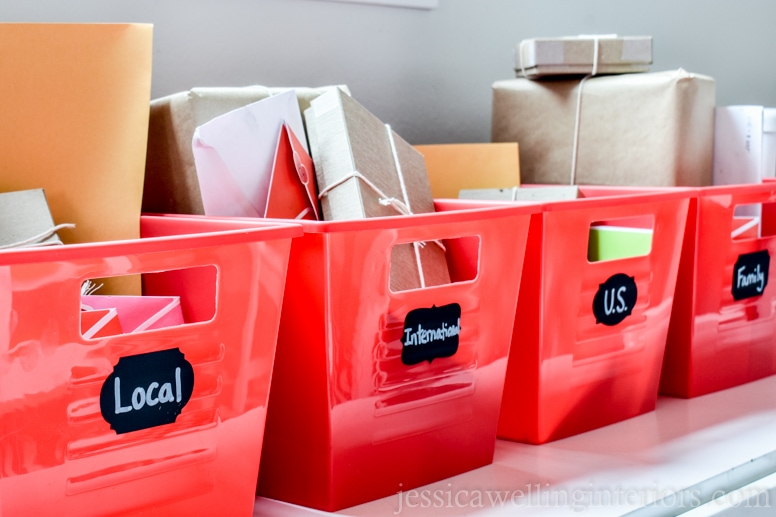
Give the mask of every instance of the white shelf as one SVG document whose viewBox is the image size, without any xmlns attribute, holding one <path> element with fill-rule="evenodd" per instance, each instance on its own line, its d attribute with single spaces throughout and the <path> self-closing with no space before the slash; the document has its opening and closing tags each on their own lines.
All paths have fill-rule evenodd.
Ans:
<svg viewBox="0 0 776 517">
<path fill-rule="evenodd" d="M 689 515 L 738 515 L 735 510 L 755 512 L 754 504 L 767 514 L 776 513 L 775 479 L 767 476 L 776 472 L 776 376 L 692 400 L 660 397 L 656 411 L 591 432 L 539 446 L 534 446 L 498 440 L 493 464 L 403 494 L 400 507 L 400 496 L 396 495 L 337 512 L 341 515 L 372 517 L 389 516 L 471 516 L 488 517 L 539 516 L 548 517 L 580 515 L 646 517 L 676 515 L 693 510 Z M 296 517 L 330 514 L 258 497 L 253 516 Z M 497 493 L 509 495 L 504 504 L 491 504 Z M 732 492 L 728 499 L 710 500 Z"/>
</svg>

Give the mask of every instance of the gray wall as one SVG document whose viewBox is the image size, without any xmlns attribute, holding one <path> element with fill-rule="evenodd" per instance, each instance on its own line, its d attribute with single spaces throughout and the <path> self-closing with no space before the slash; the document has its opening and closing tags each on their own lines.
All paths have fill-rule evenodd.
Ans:
<svg viewBox="0 0 776 517">
<path fill-rule="evenodd" d="M 38 0 L 4 1 L 0 4 L 0 20 L 47 22 L 146 22 L 155 24 L 153 98 L 195 86 L 264 84 L 274 86 L 314 86 L 337 83 L 347 83 L 354 97 L 414 144 L 489 141 L 491 82 L 512 77 L 512 52 L 517 41 L 528 37 L 602 33 L 654 36 L 654 71 L 680 67 L 717 78 L 717 104 L 758 104 L 776 106 L 776 3 L 771 0 L 440 0 L 439 8 L 429 11 L 311 0 Z"/>
</svg>

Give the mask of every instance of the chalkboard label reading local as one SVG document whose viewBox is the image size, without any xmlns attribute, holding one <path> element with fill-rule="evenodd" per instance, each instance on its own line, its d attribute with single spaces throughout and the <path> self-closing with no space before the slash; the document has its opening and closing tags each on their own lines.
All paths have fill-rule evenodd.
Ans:
<svg viewBox="0 0 776 517">
<path fill-rule="evenodd" d="M 401 340 L 402 344 L 402 362 L 406 365 L 414 365 L 426 360 L 430 363 L 433 359 L 453 356 L 457 352 L 459 343 L 461 308 L 457 302 L 439 307 L 421 308 L 410 311 L 406 316 Z"/>
<path fill-rule="evenodd" d="M 636 302 L 638 292 L 634 277 L 619 273 L 612 276 L 600 285 L 593 301 L 593 311 L 596 318 L 596 323 L 600 323 L 608 326 L 613 326 L 618 324 L 631 314 Z"/>
<path fill-rule="evenodd" d="M 770 256 L 767 250 L 761 250 L 761 251 L 740 255 L 737 260 L 733 268 L 732 289 L 732 294 L 735 301 L 762 295 L 766 286 L 768 281 Z"/>
<path fill-rule="evenodd" d="M 100 408 L 103 417 L 118 434 L 126 433 L 162 425 L 173 423 L 191 397 L 194 385 L 194 377 L 193 368 L 179 348 L 122 357 L 104 383 L 100 395 Z"/>
</svg>

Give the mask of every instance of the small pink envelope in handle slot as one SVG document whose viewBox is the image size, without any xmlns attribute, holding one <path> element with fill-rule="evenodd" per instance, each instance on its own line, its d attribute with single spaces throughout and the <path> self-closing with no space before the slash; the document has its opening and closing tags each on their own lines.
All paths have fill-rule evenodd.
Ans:
<svg viewBox="0 0 776 517">
<path fill-rule="evenodd" d="M 184 320 L 179 296 L 158 296 L 82 295 L 81 299 L 82 307 L 92 311 L 108 309 L 114 309 L 117 313 L 119 322 L 123 333 L 132 333 L 177 326 L 184 324 Z M 82 311 L 82 323 L 84 311 Z"/>
<path fill-rule="evenodd" d="M 81 332 L 84 338 L 91 339 L 97 339 L 103 337 L 117 335 L 123 333 L 118 317 L 117 309 L 113 308 L 107 309 L 94 309 L 82 310 L 80 315 L 81 319 Z"/>
</svg>

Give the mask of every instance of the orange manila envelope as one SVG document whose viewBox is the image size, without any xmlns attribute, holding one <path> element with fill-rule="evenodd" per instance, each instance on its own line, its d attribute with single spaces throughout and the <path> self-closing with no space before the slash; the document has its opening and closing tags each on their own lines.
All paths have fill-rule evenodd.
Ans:
<svg viewBox="0 0 776 517">
<path fill-rule="evenodd" d="M 468 143 L 458 144 L 419 145 L 413 146 L 424 156 L 433 198 L 458 198 L 460 189 L 511 188 L 520 184 L 519 152 L 517 143 Z"/>
<path fill-rule="evenodd" d="M 145 24 L 42 24 L 10 23 L 0 25 L 0 114 L 0 192 L 44 188 L 55 224 L 75 223 L 75 229 L 58 232 L 64 244 L 139 238 L 139 218 L 142 199 L 151 88 L 152 26 Z M 106 290 L 140 294 L 139 277 L 121 277 L 106 282 Z"/>
</svg>

